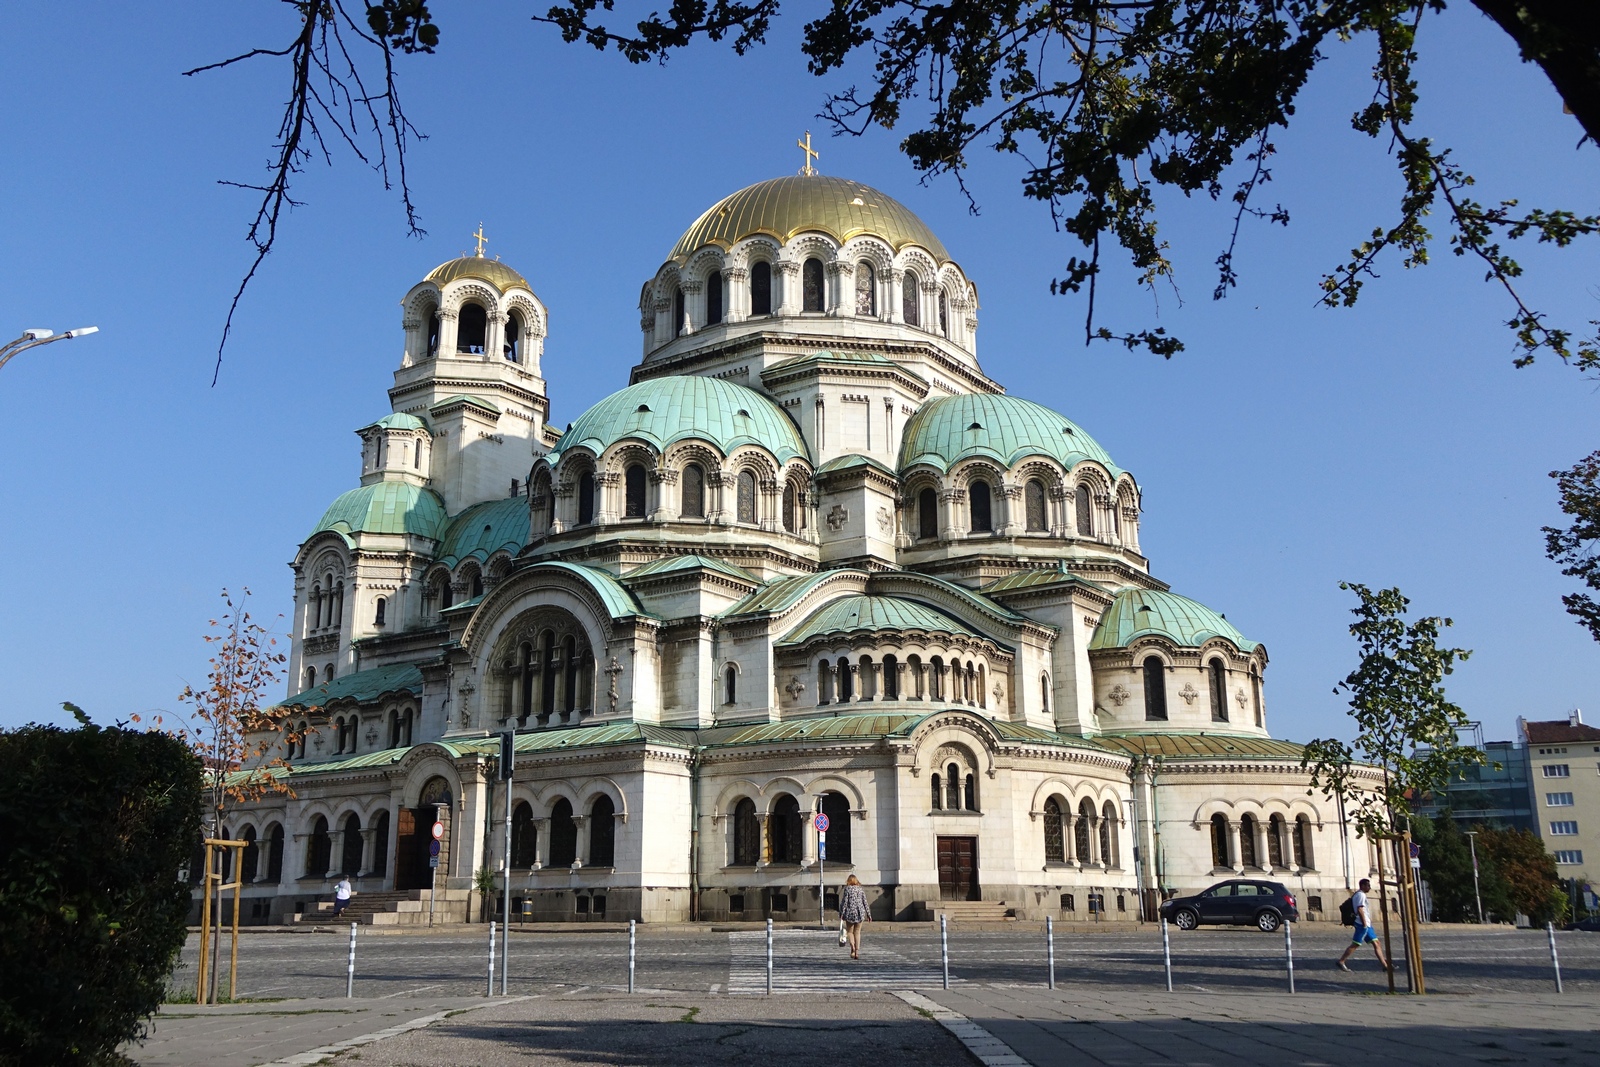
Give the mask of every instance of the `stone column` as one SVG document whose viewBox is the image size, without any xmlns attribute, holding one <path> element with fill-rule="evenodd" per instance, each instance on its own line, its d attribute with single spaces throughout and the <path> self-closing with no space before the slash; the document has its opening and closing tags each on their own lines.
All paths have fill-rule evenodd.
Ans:
<svg viewBox="0 0 1600 1067">
<path fill-rule="evenodd" d="M 859 663 L 851 662 L 846 665 L 851 682 L 851 702 L 861 702 L 866 699 L 863 690 Z"/>
<path fill-rule="evenodd" d="M 438 353 L 440 357 L 453 358 L 456 353 L 458 334 L 458 313 L 456 309 L 440 309 L 439 314 L 440 323 L 438 347 Z"/>
<path fill-rule="evenodd" d="M 693 333 L 705 324 L 706 316 L 702 282 L 698 281 L 680 280 L 680 287 L 684 295 L 684 321 L 680 324 L 682 334 L 688 335 Z"/>
<path fill-rule="evenodd" d="M 834 261 L 826 264 L 826 270 L 831 301 L 825 302 L 827 314 L 838 317 L 855 317 L 855 267 L 852 262 Z"/>
<path fill-rule="evenodd" d="M 493 311 L 488 314 L 487 319 L 484 350 L 484 360 L 503 359 L 504 329 L 506 315 L 499 311 Z"/>
<path fill-rule="evenodd" d="M 589 825 L 589 816 L 582 814 L 574 814 L 572 818 L 576 828 L 576 853 L 572 869 L 582 868 L 589 853 L 591 829 Z"/>
<path fill-rule="evenodd" d="M 1002 536 L 1014 536 L 1026 529 L 1026 523 L 1022 501 L 1024 490 L 1021 484 L 1007 483 L 1002 485 L 997 496 L 1003 510 L 1001 521 L 997 526 L 997 533 Z"/>
<path fill-rule="evenodd" d="M 867 700 L 874 702 L 883 701 L 883 688 L 884 678 L 883 665 L 881 661 L 869 661 L 868 669 L 872 684 L 870 696 L 866 696 Z"/>
<path fill-rule="evenodd" d="M 708 524 L 728 525 L 730 521 L 729 511 L 725 506 L 725 498 L 734 479 L 720 469 L 706 472 L 706 512 Z"/>
<path fill-rule="evenodd" d="M 1228 866 L 1237 872 L 1242 872 L 1240 841 L 1240 823 L 1235 820 L 1228 820 Z"/>
<path fill-rule="evenodd" d="M 1075 827 L 1078 816 L 1071 809 L 1063 810 L 1062 816 L 1064 840 L 1064 861 L 1069 864 L 1077 864 L 1079 860 L 1076 854 L 1076 840 Z"/>
<path fill-rule="evenodd" d="M 319 876 L 325 879 L 336 873 L 342 873 L 343 853 L 344 840 L 346 831 L 339 829 L 330 829 L 328 834 L 330 843 L 328 866 Z"/>
<path fill-rule="evenodd" d="M 964 536 L 961 521 L 964 510 L 962 503 L 965 494 L 959 488 L 946 488 L 939 493 L 941 540 L 951 540 Z"/>
<path fill-rule="evenodd" d="M 655 313 L 654 334 L 652 348 L 661 346 L 674 337 L 674 331 L 672 321 L 673 301 L 671 297 L 657 297 L 654 306 Z"/>
<path fill-rule="evenodd" d="M 773 264 L 773 281 L 780 284 L 780 301 L 777 305 L 777 312 L 782 315 L 794 315 L 800 312 L 802 294 L 800 284 L 801 264 L 791 261 L 781 261 Z"/>
<path fill-rule="evenodd" d="M 375 828 L 368 827 L 360 831 L 363 840 L 362 857 L 359 871 L 355 873 L 357 878 L 365 877 L 371 874 L 375 852 Z"/>
<path fill-rule="evenodd" d="M 621 510 L 618 505 L 619 488 L 622 478 L 621 471 L 604 471 L 595 473 L 594 480 L 598 499 L 595 508 L 595 520 L 598 525 L 615 524 L 619 519 Z"/>
<path fill-rule="evenodd" d="M 1257 867 L 1270 872 L 1272 870 L 1267 835 L 1269 826 L 1258 818 L 1254 823 L 1255 829 Z"/>
<path fill-rule="evenodd" d="M 906 686 L 909 664 L 898 660 L 895 667 L 896 675 L 896 700 L 901 701 L 908 699 L 906 693 Z"/>
<path fill-rule="evenodd" d="M 759 825 L 760 835 L 760 843 L 758 853 L 757 869 L 763 868 L 771 864 L 772 860 L 771 855 L 772 848 L 771 844 L 769 822 L 769 813 L 762 811 L 758 811 L 756 817 Z"/>
<path fill-rule="evenodd" d="M 656 468 L 649 471 L 649 482 L 654 487 L 655 507 L 649 513 L 649 518 L 658 521 L 673 521 L 679 517 L 680 496 L 675 490 L 679 479 L 679 472 L 673 469 Z"/>
<path fill-rule="evenodd" d="M 888 298 L 889 302 L 887 321 L 894 324 L 903 324 L 903 287 L 905 275 L 905 271 L 898 268 L 892 268 L 889 272 Z"/>
<path fill-rule="evenodd" d="M 541 869 L 548 866 L 550 849 L 550 821 L 548 817 L 534 818 L 532 822 L 535 829 L 535 869 Z"/>
<path fill-rule="evenodd" d="M 743 321 L 749 317 L 750 301 L 748 281 L 749 281 L 749 269 L 742 267 L 724 267 L 723 274 L 726 286 L 726 298 L 724 304 L 724 318 L 726 322 L 734 323 Z"/>
</svg>

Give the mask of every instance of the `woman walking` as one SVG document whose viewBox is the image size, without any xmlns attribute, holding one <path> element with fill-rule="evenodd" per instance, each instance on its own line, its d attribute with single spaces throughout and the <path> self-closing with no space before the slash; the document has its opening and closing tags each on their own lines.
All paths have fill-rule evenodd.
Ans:
<svg viewBox="0 0 1600 1067">
<path fill-rule="evenodd" d="M 852 874 L 848 878 L 840 896 L 840 918 L 844 924 L 852 959 L 859 959 L 861 932 L 862 924 L 871 919 L 865 892 L 858 878 Z"/>
</svg>

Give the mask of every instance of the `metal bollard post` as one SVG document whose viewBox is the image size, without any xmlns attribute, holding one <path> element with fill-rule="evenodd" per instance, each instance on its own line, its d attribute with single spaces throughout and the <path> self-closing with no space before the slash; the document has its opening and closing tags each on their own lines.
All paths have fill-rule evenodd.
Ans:
<svg viewBox="0 0 1600 1067">
<path fill-rule="evenodd" d="M 771 996 L 773 988 L 773 920 L 769 918 L 766 921 L 766 994 Z"/>
<path fill-rule="evenodd" d="M 947 926 L 947 914 L 941 912 L 940 919 L 942 967 L 943 975 L 943 988 L 947 990 L 950 988 L 949 969 L 949 956 Z"/>
<path fill-rule="evenodd" d="M 492 997 L 494 993 L 494 982 L 496 951 L 496 925 L 493 921 L 489 923 L 489 940 L 487 985 L 486 996 Z"/>
<path fill-rule="evenodd" d="M 1559 960 L 1552 922 L 1547 922 L 1547 932 L 1549 943 L 1549 948 L 1554 971 L 1555 985 L 1558 993 L 1564 992 L 1562 982 Z"/>
<path fill-rule="evenodd" d="M 355 960 L 357 924 L 352 922 L 350 928 L 350 937 L 347 970 L 347 998 L 353 998 L 353 980 Z"/>
<path fill-rule="evenodd" d="M 1291 994 L 1295 994 L 1295 979 L 1292 934 L 1292 923 L 1285 921 L 1284 925 L 1286 958 L 1287 964 L 1288 989 Z"/>
<path fill-rule="evenodd" d="M 1161 921 L 1161 929 L 1163 946 L 1166 986 L 1168 993 L 1173 991 L 1172 971 L 1170 949 L 1170 941 L 1167 920 L 1163 917 Z"/>
<path fill-rule="evenodd" d="M 510 928 L 509 914 L 509 908 L 503 918 L 503 936 L 501 950 L 501 996 L 508 996 Z"/>
<path fill-rule="evenodd" d="M 636 941 L 636 920 L 629 919 L 628 971 L 628 991 L 631 995 L 635 991 Z"/>
<path fill-rule="evenodd" d="M 1053 917 L 1046 917 L 1046 923 L 1048 978 L 1047 984 L 1048 988 L 1053 990 L 1056 986 L 1055 975 L 1055 960 L 1053 936 Z"/>
</svg>

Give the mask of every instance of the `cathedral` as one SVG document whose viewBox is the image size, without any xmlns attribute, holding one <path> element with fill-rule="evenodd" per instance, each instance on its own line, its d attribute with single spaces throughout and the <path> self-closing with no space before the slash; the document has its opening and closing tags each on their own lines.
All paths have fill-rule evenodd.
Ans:
<svg viewBox="0 0 1600 1067">
<path fill-rule="evenodd" d="M 1308 793 L 1300 746 L 1270 736 L 1264 648 L 1214 610 L 1169 589 L 1142 555 L 1140 482 L 1072 419 L 1005 390 L 978 362 L 979 291 L 935 234 L 905 206 L 876 189 L 814 171 L 734 191 L 694 220 L 639 290 L 640 356 L 626 385 L 582 413 L 555 420 L 543 377 L 549 313 L 527 278 L 481 249 L 433 269 L 403 297 L 403 343 L 384 415 L 360 429 L 360 483 L 327 506 L 295 553 L 289 696 L 280 706 L 299 737 L 275 747 L 289 791 L 238 807 L 225 831 L 250 843 L 241 860 L 250 918 L 279 923 L 315 907 L 342 873 L 374 900 L 464 899 L 485 869 L 508 873 L 513 914 L 539 921 L 815 919 L 850 873 L 862 880 L 879 920 L 924 918 L 941 910 L 1024 919 L 1127 921 L 1150 917 L 1159 898 L 1239 876 L 1287 883 L 1306 918 L 1323 918 L 1370 864 L 1332 802 Z M 498 780 L 500 734 L 513 733 L 514 778 Z"/>
</svg>

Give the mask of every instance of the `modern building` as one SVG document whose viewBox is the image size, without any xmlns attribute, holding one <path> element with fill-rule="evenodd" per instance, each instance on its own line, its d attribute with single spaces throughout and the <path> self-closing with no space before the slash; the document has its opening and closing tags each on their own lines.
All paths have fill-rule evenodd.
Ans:
<svg viewBox="0 0 1600 1067">
<path fill-rule="evenodd" d="M 1314 918 L 1371 865 L 1324 797 L 1309 794 L 1298 745 L 1270 735 L 1266 648 L 1216 611 L 1170 590 L 1143 555 L 1141 487 L 1078 422 L 1005 390 L 978 362 L 979 290 L 924 222 L 882 191 L 809 171 L 747 187 L 710 205 L 642 283 L 637 309 L 642 353 L 625 386 L 570 420 L 553 419 L 540 364 L 555 357 L 606 365 L 596 353 L 547 351 L 549 314 L 522 273 L 480 254 L 441 264 L 404 294 L 400 354 L 385 414 L 360 429 L 360 484 L 327 506 L 294 556 L 291 723 L 306 734 L 279 754 L 294 792 L 247 805 L 226 829 L 253 842 L 244 862 L 256 915 L 282 919 L 348 872 L 365 893 L 460 889 L 505 858 L 506 791 L 493 777 L 497 733 L 515 731 L 509 858 L 517 906 L 536 919 L 815 917 L 820 862 L 832 887 L 852 872 L 866 884 L 878 918 L 913 918 L 957 900 L 1024 917 L 1132 919 L 1163 890 L 1193 891 L 1239 873 L 1289 882 Z M 832 821 L 824 842 L 813 827 L 817 810 Z"/>
<path fill-rule="evenodd" d="M 1556 859 L 1558 872 L 1563 879 L 1579 878 L 1585 875 L 1585 864 L 1600 860 L 1600 729 L 1584 724 L 1581 711 L 1575 709 L 1565 721 L 1518 721 L 1528 751 L 1539 833 Z"/>
<path fill-rule="evenodd" d="M 1480 825 L 1501 829 L 1523 829 L 1538 832 L 1528 750 L 1523 740 L 1483 742 L 1479 725 L 1474 722 L 1469 736 L 1463 736 L 1460 743 L 1480 749 L 1486 758 L 1484 764 L 1461 768 L 1460 775 L 1416 805 L 1417 814 L 1433 817 L 1446 808 L 1463 828 Z"/>
</svg>

